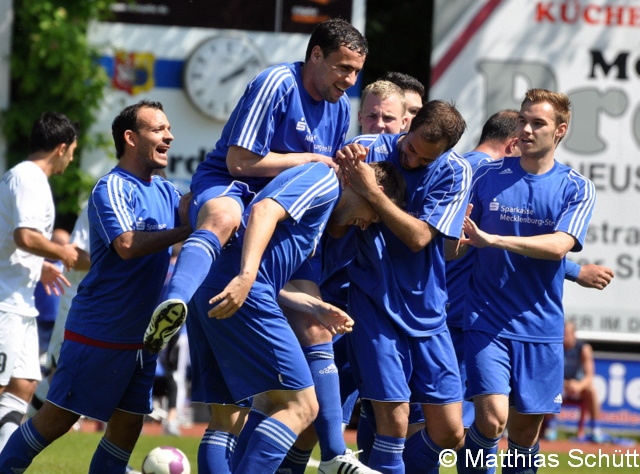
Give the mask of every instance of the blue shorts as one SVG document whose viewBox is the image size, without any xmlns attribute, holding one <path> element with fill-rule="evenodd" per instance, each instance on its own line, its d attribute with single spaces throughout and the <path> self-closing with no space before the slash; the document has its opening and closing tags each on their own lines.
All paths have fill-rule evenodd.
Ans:
<svg viewBox="0 0 640 474">
<path fill-rule="evenodd" d="M 349 361 L 349 345 L 350 334 L 346 334 L 335 337 L 333 342 L 334 356 L 334 362 L 338 370 L 341 402 L 343 413 L 343 423 L 349 424 L 357 401 L 360 395 Z"/>
<path fill-rule="evenodd" d="M 321 273 L 321 262 L 320 258 L 314 256 L 310 256 L 302 262 L 302 264 L 295 271 L 290 278 L 290 280 L 307 280 L 319 284 Z"/>
<path fill-rule="evenodd" d="M 152 412 L 152 389 L 155 376 L 157 355 L 141 350 L 129 350 L 107 349 L 71 341 L 65 340 L 61 348 L 57 369 L 53 377 L 47 398 L 51 403 L 69 411 L 105 422 L 109 421 L 115 409 L 131 413 L 144 415 Z"/>
<path fill-rule="evenodd" d="M 480 331 L 464 331 L 465 357 L 467 368 L 467 389 L 464 397 L 470 399 L 478 395 L 500 394 L 508 395 L 510 404 L 521 414 L 556 414 L 560 412 L 562 401 L 564 352 L 562 342 L 552 343 L 523 342 L 496 336 Z"/>
<path fill-rule="evenodd" d="M 257 190 L 252 189 L 248 184 L 241 181 L 231 180 L 227 177 L 221 176 L 215 169 L 206 167 L 204 161 L 198 168 L 192 179 L 191 190 L 193 194 L 193 198 L 190 205 L 189 213 L 190 223 L 193 229 L 196 229 L 197 217 L 202 206 L 207 202 L 212 199 L 224 196 L 229 197 L 237 201 L 243 211 L 250 201 L 255 197 Z"/>
<path fill-rule="evenodd" d="M 201 401 L 221 403 L 237 403 L 264 392 L 278 390 L 300 390 L 313 386 L 310 370 L 298 341 L 281 310 L 271 295 L 262 295 L 253 290 L 240 309 L 232 317 L 222 320 L 208 317 L 207 312 L 212 306 L 208 302 L 211 297 L 217 294 L 220 290 L 202 287 L 196 293 L 189 304 L 189 333 L 191 354 L 197 354 L 196 362 L 200 370 L 193 370 L 192 382 Z M 214 357 L 220 369 L 211 367 L 211 361 Z"/>
<path fill-rule="evenodd" d="M 383 315 L 372 313 L 369 306 L 366 321 L 358 318 L 351 334 L 352 355 L 351 366 L 357 381 L 360 385 L 361 397 L 377 401 L 410 402 L 424 404 L 448 404 L 462 401 L 462 392 L 458 366 L 449 333 L 446 327 L 439 334 L 423 337 L 410 337 L 394 324 L 391 319 Z M 359 301 L 358 314 L 362 315 L 365 309 Z"/>
<path fill-rule="evenodd" d="M 461 384 L 464 392 L 467 385 L 467 376 L 466 365 L 464 357 L 464 333 L 461 327 L 449 327 L 450 336 L 454 347 L 461 379 Z M 475 410 L 473 402 L 464 399 L 462 404 L 463 416 L 463 425 L 465 428 L 469 428 L 475 419 Z"/>
</svg>

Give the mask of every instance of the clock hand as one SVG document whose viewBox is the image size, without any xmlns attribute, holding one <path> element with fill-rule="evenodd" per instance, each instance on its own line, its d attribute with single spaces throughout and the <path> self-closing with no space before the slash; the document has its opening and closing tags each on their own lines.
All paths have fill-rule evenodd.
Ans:
<svg viewBox="0 0 640 474">
<path fill-rule="evenodd" d="M 222 77 L 220 80 L 220 84 L 223 84 L 236 77 L 244 73 L 247 68 L 247 67 L 246 63 L 245 65 L 239 67 L 226 76 Z"/>
</svg>

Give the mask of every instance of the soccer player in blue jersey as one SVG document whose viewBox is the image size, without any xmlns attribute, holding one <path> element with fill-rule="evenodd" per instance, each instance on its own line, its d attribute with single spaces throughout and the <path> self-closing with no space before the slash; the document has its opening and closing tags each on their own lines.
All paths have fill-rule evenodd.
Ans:
<svg viewBox="0 0 640 474">
<path fill-rule="evenodd" d="M 335 393 L 340 392 L 340 397 L 318 395 L 324 402 L 314 424 L 297 438 L 282 468 L 291 469 L 292 474 L 303 473 L 317 440 L 314 429 L 318 424 L 323 423 L 331 441 L 321 440 L 321 463 L 319 467 L 322 472 L 330 473 L 329 464 L 338 466 L 346 447 L 343 440 L 342 428 L 349 420 L 358 395 L 349 366 L 346 353 L 346 334 L 320 345 L 303 344 L 305 352 L 310 345 L 309 353 L 313 354 L 312 373 L 322 371 L 322 377 L 335 385 Z M 293 276 L 296 285 L 303 285 L 307 292 L 315 295 L 347 312 L 347 294 L 348 278 L 346 267 L 355 251 L 350 233 L 355 231 L 354 227 L 343 237 L 336 239 L 324 232 L 319 251 L 315 253 L 311 263 L 302 267 Z M 389 81 L 377 81 L 366 86 L 363 91 L 358 120 L 362 128 L 362 133 L 399 133 L 406 122 L 405 115 L 406 110 L 403 90 Z M 286 306 L 283 310 L 298 335 L 300 325 L 305 323 L 308 317 Z M 323 387 L 316 384 L 316 392 L 322 391 Z"/>
<path fill-rule="evenodd" d="M 474 248 L 469 248 L 463 256 L 446 262 L 446 285 L 448 297 L 447 310 L 447 323 L 458 361 L 463 388 L 466 382 L 466 367 L 464 363 L 464 352 L 463 325 L 464 305 L 474 254 Z M 506 157 L 519 155 L 516 133 L 519 111 L 511 109 L 506 109 L 495 113 L 484 123 L 478 144 L 473 150 L 463 155 L 466 160 L 471 164 L 473 170 L 481 163 Z M 473 404 L 469 401 L 463 401 L 463 422 L 465 429 L 470 426 L 474 418 Z"/>
<path fill-rule="evenodd" d="M 364 198 L 349 187 L 341 190 L 334 170 L 322 163 L 310 163 L 286 170 L 269 183 L 246 209 L 240 234 L 221 253 L 219 260 L 189 304 L 190 317 L 187 322 L 192 353 L 198 367 L 193 380 L 194 400 L 212 403 L 212 420 L 205 436 L 210 440 L 206 455 L 199 456 L 199 472 L 210 472 L 215 467 L 223 472 L 234 446 L 233 473 L 275 472 L 296 438 L 315 418 L 318 406 L 309 366 L 293 331 L 277 302 L 278 293 L 313 252 L 325 226 L 329 232 L 352 225 L 365 229 L 378 217 Z M 339 330 L 348 330 L 353 322 L 343 311 L 301 291 L 298 300 L 286 302 L 304 313 L 317 314 L 322 324 L 334 334 Z M 400 201 L 404 194 L 401 175 L 393 166 L 385 163 L 372 168 L 381 187 L 395 201 Z M 232 412 L 242 411 L 234 404 L 253 398 L 253 406 L 238 440 L 238 427 Z M 372 472 L 355 462 L 346 467 L 349 472 Z"/>
<path fill-rule="evenodd" d="M 244 207 L 266 183 L 283 170 L 308 162 L 322 162 L 334 167 L 332 157 L 343 146 L 350 121 L 350 102 L 344 91 L 355 84 L 368 52 L 366 39 L 349 23 L 341 19 L 332 19 L 318 25 L 310 37 L 304 62 L 275 65 L 264 70 L 249 84 L 224 128 L 220 139 L 195 172 L 190 186 L 194 196 L 190 212 L 194 231 L 183 246 L 168 288 L 167 299 L 156 308 L 145 336 L 145 347 L 158 352 L 185 319 L 187 303 L 206 276 L 212 263 L 239 227 Z"/>
<path fill-rule="evenodd" d="M 81 415 L 108 422 L 106 431 L 93 456 L 88 473 L 124 473 L 129 459 L 142 428 L 144 415 L 152 412 L 151 395 L 157 355 L 143 350 L 142 337 L 152 311 L 159 298 L 169 263 L 171 245 L 186 238 L 192 230 L 188 224 L 188 196 L 182 197 L 172 184 L 152 173 L 157 169 L 166 167 L 172 138 L 169 122 L 159 102 L 141 101 L 124 109 L 113 121 L 112 130 L 119 164 L 99 180 L 91 194 L 88 206 L 90 227 L 91 268 L 80 285 L 69 312 L 57 368 L 44 406 L 14 434 L 0 456 L 0 473 L 21 472 L 30 465 L 34 457 L 56 439 L 68 432 Z"/>
<path fill-rule="evenodd" d="M 474 176 L 471 201 L 473 208 L 470 216 L 465 219 L 464 231 L 476 251 L 467 297 L 464 322 L 465 354 L 468 382 L 466 396 L 473 399 L 476 414 L 465 440 L 465 459 L 467 471 L 495 472 L 495 467 L 487 467 L 483 454 L 496 453 L 498 441 L 508 423 L 510 458 L 502 466 L 505 473 L 537 471 L 538 436 L 544 413 L 558 413 L 562 402 L 563 364 L 563 313 L 562 300 L 566 253 L 581 250 L 595 201 L 594 184 L 570 168 L 554 160 L 556 148 L 566 133 L 570 118 L 570 102 L 566 95 L 542 89 L 530 89 L 526 94 L 521 106 L 518 122 L 518 142 L 521 158 L 508 158 L 480 165 Z M 480 461 L 474 468 L 471 459 Z"/>
<path fill-rule="evenodd" d="M 410 131 L 400 135 L 360 136 L 353 141 L 368 149 L 367 161 L 388 161 L 399 166 L 407 183 L 404 208 L 397 207 L 377 191 L 366 166 L 361 165 L 356 157 L 345 156 L 341 162 L 351 186 L 371 203 L 382 221 L 357 234 L 357 256 L 349 266 L 349 311 L 357 323 L 350 335 L 354 356 L 352 366 L 360 384 L 361 398 L 371 401 L 376 423 L 376 433 L 368 467 L 390 473 L 413 472 L 430 472 L 438 467 L 440 451 L 445 448 L 456 449 L 462 444 L 461 404 L 462 392 L 455 354 L 446 326 L 445 243 L 454 252 L 461 234 L 471 178 L 471 166 L 452 150 L 466 128 L 465 121 L 453 105 L 435 99 L 426 103 L 413 120 Z M 427 427 L 409 438 L 405 446 L 410 402 L 421 404 L 427 423 Z"/>
<path fill-rule="evenodd" d="M 344 142 L 350 121 L 350 102 L 344 91 L 355 84 L 368 52 L 366 39 L 349 23 L 340 19 L 332 19 L 318 25 L 310 37 L 304 62 L 276 65 L 260 73 L 248 86 L 223 130 L 222 137 L 195 173 L 191 186 L 194 196 L 191 212 L 192 224 L 196 230 L 185 242 L 168 288 L 167 299 L 158 306 L 146 333 L 146 348 L 157 351 L 179 327 L 186 316 L 186 304 L 204 279 L 220 251 L 239 227 L 243 208 L 267 182 L 279 173 L 293 166 L 310 162 L 321 162 L 333 166 L 332 157 Z M 314 383 L 318 386 L 327 384 L 326 390 L 317 391 L 322 411 L 317 420 L 324 426 L 317 426 L 324 460 L 344 455 L 346 447 L 340 430 L 341 414 L 336 417 L 324 410 L 338 394 L 331 375 L 314 370 Z M 310 365 L 329 365 L 333 362 L 324 358 L 331 343 L 331 335 L 312 318 L 299 315 L 296 330 Z"/>
</svg>

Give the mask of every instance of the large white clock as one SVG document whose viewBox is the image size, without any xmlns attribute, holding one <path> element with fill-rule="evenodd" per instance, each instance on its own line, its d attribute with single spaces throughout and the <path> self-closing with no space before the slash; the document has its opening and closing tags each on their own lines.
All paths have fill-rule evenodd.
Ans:
<svg viewBox="0 0 640 474">
<path fill-rule="evenodd" d="M 249 82 L 262 70 L 267 66 L 259 48 L 245 36 L 222 35 L 209 38 L 197 45 L 186 60 L 183 77 L 186 94 L 197 109 L 209 117 L 223 121 L 227 120 Z"/>
</svg>

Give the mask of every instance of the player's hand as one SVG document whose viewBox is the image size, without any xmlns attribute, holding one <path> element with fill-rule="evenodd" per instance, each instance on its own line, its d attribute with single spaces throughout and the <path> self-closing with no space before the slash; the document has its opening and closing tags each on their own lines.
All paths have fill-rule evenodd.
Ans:
<svg viewBox="0 0 640 474">
<path fill-rule="evenodd" d="M 212 298 L 209 302 L 211 304 L 217 304 L 207 313 L 210 318 L 224 319 L 231 317 L 243 304 L 253 284 L 254 280 L 242 275 L 235 276 L 222 292 Z"/>
<path fill-rule="evenodd" d="M 70 270 L 75 264 L 78 258 L 78 253 L 76 244 L 63 244 L 62 247 L 62 254 L 60 260 L 63 264 L 67 270 Z"/>
<path fill-rule="evenodd" d="M 344 173 L 346 183 L 357 193 L 368 199 L 375 193 L 381 191 L 381 188 L 376 181 L 375 172 L 371 166 L 356 159 L 350 159 L 346 160 L 343 160 L 340 165 Z"/>
<path fill-rule="evenodd" d="M 311 162 L 319 162 L 324 163 L 331 168 L 337 171 L 338 167 L 337 163 L 335 162 L 333 158 L 325 155 L 317 154 L 313 153 L 311 157 Z"/>
<path fill-rule="evenodd" d="M 472 245 L 478 248 L 483 248 L 491 245 L 494 239 L 492 234 L 489 234 L 479 229 L 475 222 L 467 215 L 464 220 L 463 227 L 463 232 L 467 237 L 460 240 L 460 244 L 465 244 Z"/>
<path fill-rule="evenodd" d="M 318 304 L 314 307 L 313 316 L 333 335 L 342 334 L 351 332 L 354 324 L 353 319 L 348 314 L 337 307 L 324 301 L 318 300 Z"/>
<path fill-rule="evenodd" d="M 345 161 L 365 161 L 369 148 L 357 143 L 352 143 L 347 145 L 346 145 L 341 149 L 336 152 L 335 161 L 340 165 Z"/>
<path fill-rule="evenodd" d="M 603 290 L 611 281 L 614 277 L 614 273 L 612 269 L 607 267 L 595 264 L 587 264 L 581 266 L 576 282 L 580 285 L 587 288 L 593 288 Z"/>
<path fill-rule="evenodd" d="M 47 295 L 53 295 L 59 296 L 65 293 L 64 286 L 70 287 L 72 285 L 57 266 L 50 262 L 44 260 L 40 280 Z"/>
</svg>

